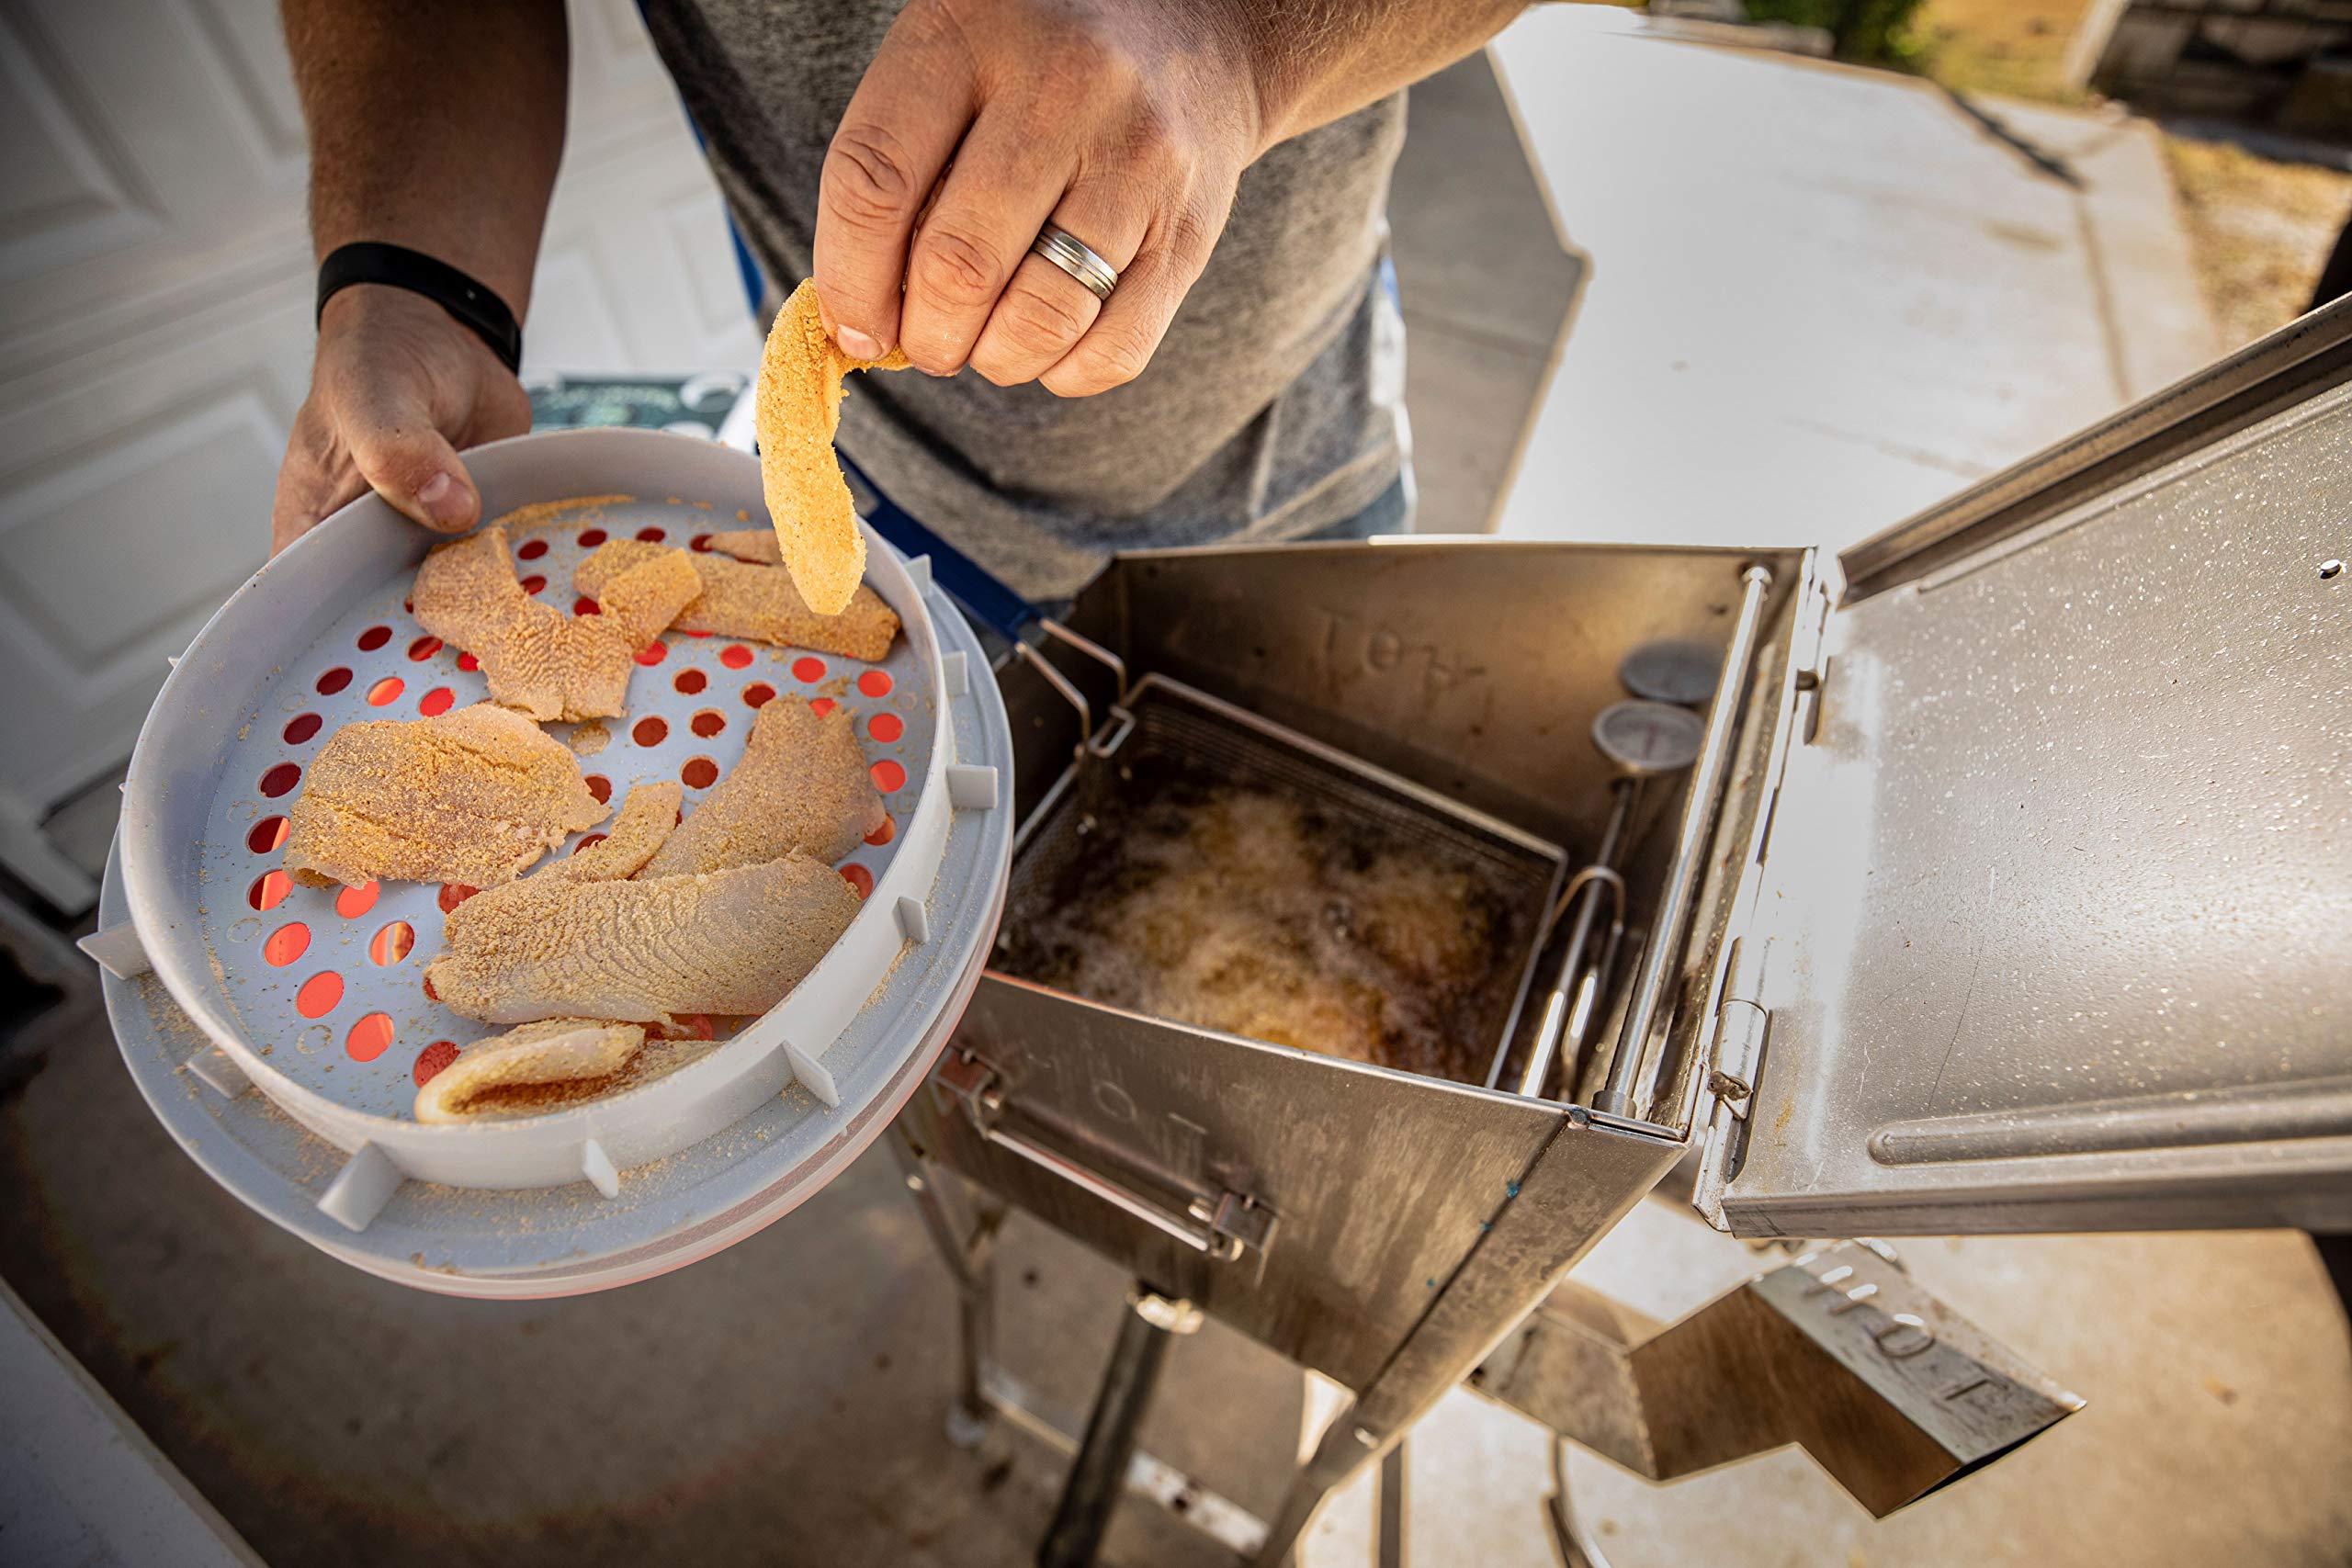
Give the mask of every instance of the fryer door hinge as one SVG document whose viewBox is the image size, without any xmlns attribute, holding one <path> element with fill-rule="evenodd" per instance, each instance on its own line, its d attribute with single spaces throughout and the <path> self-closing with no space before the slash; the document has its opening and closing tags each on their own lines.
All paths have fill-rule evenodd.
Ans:
<svg viewBox="0 0 2352 1568">
<path fill-rule="evenodd" d="M 1713 1102 L 1692 1201 L 1696 1208 L 1717 1229 L 1725 1228 L 1720 1213 L 1723 1191 L 1744 1149 L 1769 1043 L 1770 1011 L 1761 1001 L 1763 976 L 1770 938 L 1735 938 L 1726 958 L 1725 978 L 1713 1027 L 1712 1067 L 1708 1084 Z"/>
</svg>

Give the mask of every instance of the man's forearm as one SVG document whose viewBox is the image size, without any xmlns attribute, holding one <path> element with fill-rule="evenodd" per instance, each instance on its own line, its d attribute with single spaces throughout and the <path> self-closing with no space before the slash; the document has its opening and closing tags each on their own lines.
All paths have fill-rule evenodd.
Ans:
<svg viewBox="0 0 2352 1568">
<path fill-rule="evenodd" d="M 1262 146 L 1269 146 L 1352 113 L 1470 53 L 1525 7 L 1528 0 L 1285 0 L 1280 4 L 1248 4 L 1242 7 L 1260 89 Z"/>
<path fill-rule="evenodd" d="M 569 40 L 562 0 L 282 0 L 286 32 L 311 139 L 311 225 L 317 255 L 356 240 L 386 241 L 423 251 L 473 275 L 523 315 L 563 139 Z"/>
</svg>

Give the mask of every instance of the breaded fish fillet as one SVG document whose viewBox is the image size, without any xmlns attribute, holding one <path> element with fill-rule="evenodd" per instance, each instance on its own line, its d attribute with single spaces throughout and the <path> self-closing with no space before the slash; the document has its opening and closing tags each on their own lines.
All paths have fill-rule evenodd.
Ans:
<svg viewBox="0 0 2352 1568">
<path fill-rule="evenodd" d="M 848 489 L 832 449 L 846 373 L 853 370 L 908 368 L 909 361 L 894 347 L 881 361 L 858 361 L 844 355 L 823 327 L 814 282 L 803 281 L 779 311 L 767 339 L 756 389 L 756 426 L 764 492 L 784 562 L 808 607 L 820 615 L 837 615 L 849 605 L 863 576 L 865 549 Z"/>
<path fill-rule="evenodd" d="M 563 1017 L 525 1024 L 508 1032 L 474 1043 L 425 1083 L 415 1097 L 414 1116 L 421 1122 L 501 1119 L 558 1108 L 563 1100 L 592 1098 L 602 1089 L 597 1081 L 612 1078 L 628 1066 L 645 1043 L 645 1030 L 638 1025 Z M 576 1085 L 584 1092 L 571 1096 L 515 1094 L 515 1090 L 559 1084 Z"/>
<path fill-rule="evenodd" d="M 644 866 L 649 877 L 716 870 L 768 861 L 797 852 L 830 863 L 840 860 L 882 826 L 887 815 L 846 710 L 837 706 L 820 716 L 805 702 L 776 697 L 759 708 L 742 757 Z"/>
<path fill-rule="evenodd" d="M 493 700 L 540 720 L 569 721 L 621 715 L 634 660 L 702 590 L 688 551 L 663 548 L 611 579 L 598 598 L 601 615 L 574 615 L 537 601 L 516 581 L 504 528 L 494 523 L 466 538 L 434 548 L 419 570 L 411 596 L 416 619 L 428 632 L 477 658 Z"/>
<path fill-rule="evenodd" d="M 673 780 L 632 786 L 611 829 L 602 840 L 579 849 L 570 857 L 552 863 L 533 874 L 534 880 L 544 878 L 575 881 L 617 880 L 636 875 L 662 846 L 676 827 L 684 786 Z"/>
<path fill-rule="evenodd" d="M 571 832 L 592 827 L 608 814 L 584 783 L 577 759 L 567 749 L 514 712 L 485 702 L 434 717 L 407 721 L 363 721 L 335 730 L 311 765 L 290 813 L 283 865 L 294 881 L 307 886 L 361 885 L 372 878 L 497 886 L 510 881 Z"/>
<path fill-rule="evenodd" d="M 772 1009 L 827 953 L 858 910 L 859 899 L 844 879 L 823 863 L 798 855 L 707 874 L 602 881 L 540 875 L 478 895 L 450 913 L 444 926 L 446 949 L 426 970 L 426 983 L 444 1004 L 464 1016 L 507 1023 L 561 1017 L 667 1023 L 677 1014 L 752 1015 Z"/>
<path fill-rule="evenodd" d="M 680 612 L 673 624 L 679 630 L 709 633 L 838 654 L 871 662 L 885 659 L 899 629 L 899 618 L 872 589 L 860 583 L 842 615 L 822 617 L 808 609 L 782 566 L 748 564 L 725 554 L 695 552 L 688 556 L 701 584 L 701 593 Z M 616 578 L 666 551 L 664 547 L 631 539 L 616 539 L 600 546 L 575 569 L 572 582 L 577 592 L 598 599 Z M 774 533 L 761 530 L 756 536 L 767 541 L 773 559 Z"/>
</svg>

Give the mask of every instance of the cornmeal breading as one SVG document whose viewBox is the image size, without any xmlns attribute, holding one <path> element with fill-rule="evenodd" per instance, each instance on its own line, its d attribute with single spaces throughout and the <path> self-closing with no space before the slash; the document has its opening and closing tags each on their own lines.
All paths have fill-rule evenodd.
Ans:
<svg viewBox="0 0 2352 1568">
<path fill-rule="evenodd" d="M 782 566 L 748 564 L 725 553 L 694 553 L 688 555 L 702 589 L 672 623 L 682 631 L 710 633 L 833 653 L 871 662 L 885 659 L 899 626 L 899 618 L 872 589 L 860 583 L 842 614 L 825 617 L 809 610 Z M 667 550 L 663 546 L 620 538 L 600 546 L 574 570 L 573 586 L 579 593 L 600 599 L 608 582 Z M 772 530 L 752 536 L 765 540 L 773 562 L 775 542 Z"/>
<path fill-rule="evenodd" d="M 284 866 L 294 881 L 308 886 L 360 885 L 373 878 L 494 886 L 507 883 L 566 836 L 602 821 L 608 810 L 590 793 L 572 753 L 518 715 L 486 702 L 427 719 L 356 722 L 336 729 L 308 769 L 301 793 L 291 807 Z"/>
<path fill-rule="evenodd" d="M 908 368 L 909 361 L 895 347 L 880 361 L 858 361 L 844 355 L 823 327 L 814 282 L 803 281 L 779 311 L 767 340 L 756 389 L 756 423 L 764 492 L 783 561 L 810 611 L 833 616 L 848 607 L 863 577 L 865 550 L 851 496 L 832 449 L 846 373 L 852 370 Z"/>
<path fill-rule="evenodd" d="M 842 876 L 820 861 L 797 855 L 714 873 L 605 882 L 538 875 L 474 897 L 450 913 L 443 928 L 447 948 L 426 970 L 426 982 L 444 1005 L 465 1016 L 504 1024 L 559 1017 L 669 1023 L 676 1014 L 754 1015 L 775 1007 L 831 948 L 856 914 L 860 898 Z"/>
<path fill-rule="evenodd" d="M 588 1092 L 575 1098 L 593 1098 L 600 1083 L 627 1068 L 645 1044 L 645 1029 L 639 1025 L 566 1018 L 532 1022 L 469 1045 L 419 1089 L 413 1113 L 421 1123 L 500 1119 L 554 1108 L 511 1092 L 526 1088 L 572 1084 Z"/>
<path fill-rule="evenodd" d="M 503 526 L 493 523 L 470 536 L 434 548 L 419 570 L 412 595 L 416 619 L 426 630 L 477 658 L 493 700 L 540 720 L 576 720 L 621 715 L 635 655 L 653 640 L 702 590 L 687 551 L 665 548 L 614 577 L 598 597 L 601 615 L 573 615 L 536 600 L 517 582 Z"/>
<path fill-rule="evenodd" d="M 708 550 L 749 564 L 773 566 L 781 565 L 781 556 L 777 538 L 774 528 L 748 528 L 716 532 L 708 536 L 706 542 Z"/>
<path fill-rule="evenodd" d="M 571 856 L 554 862 L 533 874 L 533 880 L 548 878 L 578 882 L 614 880 L 635 876 L 658 852 L 674 829 L 683 798 L 683 786 L 673 780 L 632 787 L 615 823 L 603 840 L 577 849 Z"/>
<path fill-rule="evenodd" d="M 863 839 L 880 829 L 887 815 L 845 709 L 836 707 L 820 717 L 806 702 L 776 697 L 759 709 L 742 757 L 644 866 L 646 877 L 711 872 L 768 861 L 797 852 L 831 863 L 852 852 Z"/>
</svg>

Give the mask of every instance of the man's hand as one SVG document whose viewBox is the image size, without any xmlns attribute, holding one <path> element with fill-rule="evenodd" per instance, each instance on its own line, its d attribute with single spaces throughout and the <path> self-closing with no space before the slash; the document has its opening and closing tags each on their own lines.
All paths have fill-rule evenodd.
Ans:
<svg viewBox="0 0 2352 1568">
<path fill-rule="evenodd" d="M 315 256 L 358 240 L 403 244 L 466 272 L 526 320 L 539 236 L 563 141 L 569 45 L 564 0 L 282 0 L 288 45 L 311 142 L 310 209 Z M 388 285 L 355 285 L 334 293 L 321 317 L 311 387 L 292 431 L 272 513 L 273 555 L 372 484 L 401 512 L 436 530 L 460 532 L 479 520 L 481 503 L 456 449 L 528 430 L 529 401 L 513 375 L 473 333 L 428 299 Z"/>
<path fill-rule="evenodd" d="M 1242 171 L 1269 146 L 1366 106 L 1475 49 L 1521 8 L 1525 0 L 910 0 L 890 30 L 845 112 L 823 166 L 813 269 L 829 325 L 847 355 L 873 360 L 895 344 L 922 369 L 944 376 L 969 366 L 1000 386 L 1035 379 L 1060 396 L 1091 395 L 1132 379 L 1148 364 L 1223 229 Z M 1028 248 L 1048 220 L 1086 243 L 1122 275 L 1107 304 Z"/>
<path fill-rule="evenodd" d="M 1131 379 L 1147 365 L 1223 228 L 1240 174 L 1260 150 L 1261 113 L 1248 39 L 1231 0 L 911 0 L 894 25 L 844 114 L 824 164 L 814 251 L 815 280 L 838 342 L 854 358 L 875 359 L 895 343 L 920 369 L 945 376 L 968 365 L 1000 386 L 1036 379 L 1060 396 L 1091 395 Z M 1109 303 L 1028 249 L 1048 219 L 1092 248 L 1122 275 Z"/>
<path fill-rule="evenodd" d="M 296 419 L 278 481 L 272 520 L 272 555 L 371 487 L 402 513 L 438 532 L 462 533 L 481 519 L 481 500 L 457 449 L 529 430 L 530 401 L 517 380 L 479 338 L 428 299 L 384 285 L 356 285 L 336 292 L 322 318 L 311 392 Z"/>
</svg>

